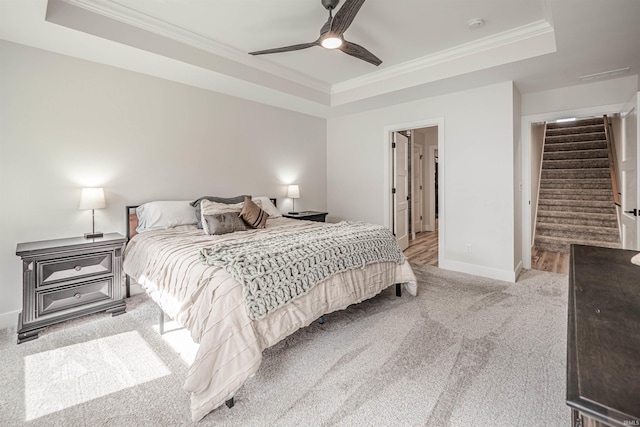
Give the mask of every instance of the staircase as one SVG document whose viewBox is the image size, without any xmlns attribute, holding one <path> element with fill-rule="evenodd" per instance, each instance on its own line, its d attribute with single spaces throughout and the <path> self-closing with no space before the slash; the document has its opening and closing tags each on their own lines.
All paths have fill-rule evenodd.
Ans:
<svg viewBox="0 0 640 427">
<path fill-rule="evenodd" d="M 538 203 L 535 239 L 535 247 L 539 250 L 568 253 L 570 243 L 617 248 L 621 247 L 616 209 L 614 204 L 604 121 L 602 117 L 561 123 L 548 123 L 546 129 Z"/>
</svg>

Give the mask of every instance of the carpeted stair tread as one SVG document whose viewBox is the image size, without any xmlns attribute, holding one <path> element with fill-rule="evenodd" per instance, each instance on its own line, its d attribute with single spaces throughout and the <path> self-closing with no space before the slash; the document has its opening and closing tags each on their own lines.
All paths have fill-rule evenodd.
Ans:
<svg viewBox="0 0 640 427">
<path fill-rule="evenodd" d="M 610 172 L 609 168 L 588 168 L 566 169 L 547 169 L 543 168 L 541 175 L 541 178 L 545 179 L 547 178 L 552 179 L 556 178 L 571 179 L 606 178 L 610 178 Z"/>
<path fill-rule="evenodd" d="M 539 211 L 537 217 L 537 223 L 573 224 L 580 226 L 593 226 L 611 228 L 617 232 L 618 226 L 617 216 L 614 214 L 589 213 L 562 211 Z"/>
<path fill-rule="evenodd" d="M 560 199 L 549 199 L 539 198 L 539 205 L 548 206 L 565 206 L 569 205 L 578 208 L 582 208 L 591 206 L 601 208 L 611 208 L 615 210 L 615 206 L 613 201 L 576 200 Z"/>
<path fill-rule="evenodd" d="M 584 169 L 603 168 L 608 170 L 609 165 L 608 158 L 587 158 L 589 159 L 580 158 L 578 159 L 545 159 L 543 163 L 543 169 Z"/>
<path fill-rule="evenodd" d="M 538 207 L 539 211 L 547 210 L 560 211 L 573 212 L 578 211 L 592 213 L 597 213 L 606 214 L 615 213 L 615 206 L 613 203 L 599 206 L 595 205 L 579 204 L 580 201 L 563 201 L 563 203 L 552 203 L 540 201 Z"/>
<path fill-rule="evenodd" d="M 619 243 L 619 238 L 616 233 L 612 233 L 612 229 L 605 227 L 590 226 L 570 224 L 544 223 L 540 222 L 537 225 L 537 236 L 554 237 L 573 239 L 584 239 L 596 241 Z"/>
<path fill-rule="evenodd" d="M 536 236 L 536 241 L 535 245 L 538 249 L 556 252 L 569 253 L 569 244 L 577 244 L 602 247 L 615 248 L 620 248 L 622 244 L 613 242 L 604 242 L 595 240 L 581 239 L 569 239 L 546 236 Z"/>
<path fill-rule="evenodd" d="M 552 136 L 567 135 L 581 134 L 590 133 L 596 133 L 605 132 L 604 125 L 603 123 L 599 124 L 595 124 L 582 126 L 578 126 L 555 128 L 551 128 L 547 127 L 546 135 L 550 137 Z"/>
<path fill-rule="evenodd" d="M 545 137 L 545 144 L 552 144 L 564 142 L 592 141 L 606 141 L 606 136 L 604 131 L 600 132 L 595 132 L 580 134 L 558 135 L 551 136 Z"/>
<path fill-rule="evenodd" d="M 606 140 L 585 140 L 583 141 L 564 141 L 558 142 L 551 144 L 545 144 L 545 153 L 560 151 L 577 151 L 599 149 L 607 150 Z"/>
<path fill-rule="evenodd" d="M 610 189 L 562 189 L 540 189 L 539 194 L 539 199 L 543 199 L 547 200 L 551 199 L 560 200 L 589 200 L 608 201 L 613 202 L 613 196 Z"/>
<path fill-rule="evenodd" d="M 611 184 L 610 177 L 602 178 L 570 179 L 572 180 L 553 178 L 545 178 L 543 177 L 540 182 L 540 189 L 556 189 L 560 188 L 575 189 L 607 189 L 611 190 Z"/>
<path fill-rule="evenodd" d="M 606 148 L 602 148 L 600 149 L 569 150 L 565 150 L 549 151 L 545 152 L 543 158 L 545 161 L 550 160 L 558 160 L 581 159 L 594 159 L 599 158 L 608 160 L 608 152 Z"/>
</svg>

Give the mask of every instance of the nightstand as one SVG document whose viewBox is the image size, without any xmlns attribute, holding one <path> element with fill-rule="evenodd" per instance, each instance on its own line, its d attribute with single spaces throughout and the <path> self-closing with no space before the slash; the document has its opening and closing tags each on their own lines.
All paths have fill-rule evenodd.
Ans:
<svg viewBox="0 0 640 427">
<path fill-rule="evenodd" d="M 328 213 L 327 212 L 309 211 L 302 211 L 295 214 L 290 213 L 286 214 L 283 214 L 283 217 L 304 220 L 320 222 L 325 222 L 326 217 Z"/>
<path fill-rule="evenodd" d="M 124 313 L 126 308 L 121 285 L 121 269 L 122 253 L 126 239 L 118 233 L 109 233 L 100 238 L 87 239 L 80 237 L 17 244 L 16 254 L 22 258 L 23 282 L 23 309 L 19 316 L 18 325 L 18 344 L 38 338 L 38 334 L 44 327 L 88 314 L 105 311 L 115 316 Z"/>
</svg>

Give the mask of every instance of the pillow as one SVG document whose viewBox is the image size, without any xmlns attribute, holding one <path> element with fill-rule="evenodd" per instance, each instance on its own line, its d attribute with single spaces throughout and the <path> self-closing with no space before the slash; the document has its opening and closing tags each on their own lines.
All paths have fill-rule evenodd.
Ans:
<svg viewBox="0 0 640 427">
<path fill-rule="evenodd" d="M 253 197 L 251 200 L 255 202 L 260 201 L 262 204 L 262 208 L 269 216 L 269 218 L 274 218 L 281 217 L 282 215 L 275 205 L 271 202 L 270 198 L 265 196 L 261 196 L 257 197 Z"/>
<path fill-rule="evenodd" d="M 207 215 L 213 215 L 225 213 L 233 213 L 238 216 L 239 216 L 242 209 L 245 203 L 238 203 L 232 204 L 222 203 L 210 201 L 204 197 L 200 202 L 201 212 L 201 223 L 205 233 L 208 234 L 212 234 L 208 227 L 207 223 L 203 218 Z"/>
<path fill-rule="evenodd" d="M 146 203 L 137 207 L 136 212 L 138 219 L 138 225 L 135 229 L 138 234 L 146 231 L 171 228 L 180 225 L 196 225 L 196 219 L 193 213 L 193 208 L 188 201 L 156 201 Z"/>
<path fill-rule="evenodd" d="M 244 222 L 252 228 L 265 228 L 267 219 L 270 216 L 260 206 L 247 197 L 245 197 L 244 201 L 244 205 L 240 214 L 240 218 L 242 218 Z"/>
<path fill-rule="evenodd" d="M 224 212 L 226 213 L 206 214 L 202 216 L 203 226 L 205 223 L 209 235 L 220 235 L 234 232 L 247 230 L 247 226 L 239 216 L 239 213 L 235 212 Z"/>
<path fill-rule="evenodd" d="M 207 200 L 219 203 L 230 204 L 243 203 L 245 195 L 241 195 L 234 197 L 228 198 L 213 196 L 209 196 L 201 197 L 190 203 L 195 209 L 196 224 L 197 228 L 202 229 L 203 227 L 201 220 L 201 207 L 200 205 L 202 200 Z M 245 197 L 251 198 L 250 195 Z"/>
</svg>

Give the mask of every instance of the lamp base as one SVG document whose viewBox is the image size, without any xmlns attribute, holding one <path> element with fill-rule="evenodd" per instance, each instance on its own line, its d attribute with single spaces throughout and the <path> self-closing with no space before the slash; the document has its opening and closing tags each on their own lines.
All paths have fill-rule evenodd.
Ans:
<svg viewBox="0 0 640 427">
<path fill-rule="evenodd" d="M 103 237 L 103 233 L 101 232 L 93 232 L 89 233 L 85 233 L 84 236 L 84 237 L 88 239 L 93 238 L 99 238 Z"/>
</svg>

